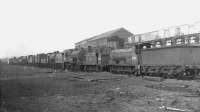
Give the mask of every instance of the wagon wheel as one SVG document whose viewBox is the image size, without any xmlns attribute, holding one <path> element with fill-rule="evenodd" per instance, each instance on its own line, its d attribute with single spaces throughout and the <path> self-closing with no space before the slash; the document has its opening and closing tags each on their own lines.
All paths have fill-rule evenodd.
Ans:
<svg viewBox="0 0 200 112">
<path fill-rule="evenodd" d="M 191 79 L 195 79 L 196 75 L 198 75 L 198 73 L 194 70 L 188 71 L 188 74 L 187 74 L 190 78 Z"/>
<path fill-rule="evenodd" d="M 160 73 L 160 77 L 162 77 L 164 79 L 168 79 L 169 78 L 167 74 L 163 73 Z"/>
<path fill-rule="evenodd" d="M 200 79 L 200 71 L 195 75 L 195 79 Z"/>
<path fill-rule="evenodd" d="M 180 71 L 177 75 L 177 79 L 180 80 L 185 78 L 186 75 L 187 77 L 187 72 L 183 71 L 181 73 Z"/>
</svg>

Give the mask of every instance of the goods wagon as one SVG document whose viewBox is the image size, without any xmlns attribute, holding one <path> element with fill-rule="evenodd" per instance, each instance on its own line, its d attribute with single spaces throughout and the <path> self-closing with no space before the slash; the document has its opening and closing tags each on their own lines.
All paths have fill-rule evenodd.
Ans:
<svg viewBox="0 0 200 112">
<path fill-rule="evenodd" d="M 48 68 L 55 68 L 55 54 L 57 53 L 49 53 L 48 52 L 47 57 Z"/>
<path fill-rule="evenodd" d="M 84 69 L 84 66 L 83 66 L 85 62 L 86 58 L 85 57 L 86 51 L 83 49 L 77 50 L 79 49 L 76 49 L 72 51 L 70 55 L 71 61 L 70 63 L 69 61 L 69 67 L 68 65 L 69 68 L 67 69 L 74 71 L 79 71 Z M 66 64 L 65 65 L 66 67 Z"/>
<path fill-rule="evenodd" d="M 80 63 L 80 64 L 84 63 L 85 59 L 85 55 L 86 51 L 82 49 L 80 50 L 73 50 L 71 54 L 72 62 L 73 63 Z"/>
<path fill-rule="evenodd" d="M 19 64 L 23 65 L 27 65 L 28 64 L 28 60 L 27 56 L 21 56 L 18 58 Z"/>
<path fill-rule="evenodd" d="M 141 52 L 141 62 L 140 62 L 143 69 L 142 72 L 146 75 L 150 75 L 168 77 L 175 77 L 179 78 L 186 77 L 194 78 L 196 76 L 195 75 L 199 74 L 200 70 L 200 46 L 198 45 L 182 45 L 180 46 L 173 46 L 161 48 L 157 48 L 143 49 Z"/>
<path fill-rule="evenodd" d="M 37 54 L 37 58 L 38 66 L 41 67 L 48 67 L 48 58 L 47 54 L 41 53 L 43 54 Z"/>
<path fill-rule="evenodd" d="M 18 58 L 14 57 L 9 59 L 9 64 L 13 64 L 14 65 L 19 64 L 19 62 Z"/>
<path fill-rule="evenodd" d="M 64 68 L 66 69 L 70 69 L 72 61 L 72 55 L 71 55 L 73 51 L 73 49 L 69 49 L 64 51 L 63 50 L 64 58 L 63 56 L 64 64 Z"/>
<path fill-rule="evenodd" d="M 35 66 L 38 66 L 39 64 L 39 55 L 35 55 L 35 60 L 34 58 L 35 62 Z"/>
<path fill-rule="evenodd" d="M 63 53 L 57 53 L 55 56 L 55 69 L 63 69 L 64 61 L 64 57 Z"/>
<path fill-rule="evenodd" d="M 131 47 L 133 48 L 125 49 L 119 49 L 111 51 L 110 58 L 111 58 L 109 64 L 109 69 L 111 72 L 122 73 L 127 73 L 136 74 L 137 72 L 137 55 L 135 53 L 135 47 Z"/>
<path fill-rule="evenodd" d="M 47 58 L 48 66 L 48 68 L 57 69 L 61 69 L 62 68 L 62 64 L 65 62 L 63 62 L 64 58 L 61 52 L 60 54 L 59 51 L 54 51 L 56 52 L 48 53 L 47 56 L 48 60 Z"/>
<path fill-rule="evenodd" d="M 29 55 L 28 58 L 28 64 L 29 66 L 33 66 L 35 63 L 35 56 L 33 55 Z"/>
</svg>

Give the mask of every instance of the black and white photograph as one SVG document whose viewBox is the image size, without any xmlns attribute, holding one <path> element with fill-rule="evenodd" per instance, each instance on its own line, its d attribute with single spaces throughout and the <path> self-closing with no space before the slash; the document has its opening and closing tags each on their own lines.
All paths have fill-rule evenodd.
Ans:
<svg viewBox="0 0 200 112">
<path fill-rule="evenodd" d="M 200 112 L 200 0 L 0 0 L 0 112 Z"/>
</svg>

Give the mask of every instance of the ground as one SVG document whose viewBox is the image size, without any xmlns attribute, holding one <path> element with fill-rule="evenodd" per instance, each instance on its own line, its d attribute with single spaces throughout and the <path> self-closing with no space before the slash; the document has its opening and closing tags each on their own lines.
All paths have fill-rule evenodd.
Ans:
<svg viewBox="0 0 200 112">
<path fill-rule="evenodd" d="M 86 73 L 63 71 L 55 71 L 48 69 L 40 69 L 42 68 L 0 64 L 0 74 L 1 100 L 0 98 L 1 107 L 0 112 L 165 112 L 171 112 L 169 107 L 179 109 L 186 111 L 195 112 L 200 112 L 200 80 L 185 81 L 172 79 L 168 79 L 161 81 L 153 81 L 147 80 L 141 77 L 128 76 L 117 74 L 113 74 L 104 72 L 100 73 Z"/>
</svg>

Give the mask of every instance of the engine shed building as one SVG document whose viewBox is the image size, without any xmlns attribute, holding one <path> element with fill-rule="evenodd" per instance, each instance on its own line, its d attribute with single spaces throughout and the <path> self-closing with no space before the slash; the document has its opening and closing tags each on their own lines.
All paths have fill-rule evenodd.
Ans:
<svg viewBox="0 0 200 112">
<path fill-rule="evenodd" d="M 96 47 L 96 48 L 101 47 L 108 47 L 116 49 L 120 49 L 125 47 L 125 44 L 129 42 L 132 43 L 134 40 L 134 35 L 129 31 L 124 28 L 117 28 L 119 29 L 115 29 L 101 34 L 96 36 L 94 36 L 90 38 L 83 40 L 79 42 L 75 43 L 75 48 L 79 49 L 81 48 Z"/>
</svg>

